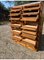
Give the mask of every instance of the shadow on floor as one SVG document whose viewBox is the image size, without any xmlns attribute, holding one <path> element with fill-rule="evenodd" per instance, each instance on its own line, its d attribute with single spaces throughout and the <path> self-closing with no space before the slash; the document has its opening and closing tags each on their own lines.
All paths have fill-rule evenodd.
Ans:
<svg viewBox="0 0 44 60">
<path fill-rule="evenodd" d="M 43 33 L 40 39 L 39 49 L 40 51 L 44 51 L 44 35 Z"/>
<path fill-rule="evenodd" d="M 5 25 L 9 23 L 9 21 L 0 21 L 0 26 L 3 25 Z"/>
</svg>

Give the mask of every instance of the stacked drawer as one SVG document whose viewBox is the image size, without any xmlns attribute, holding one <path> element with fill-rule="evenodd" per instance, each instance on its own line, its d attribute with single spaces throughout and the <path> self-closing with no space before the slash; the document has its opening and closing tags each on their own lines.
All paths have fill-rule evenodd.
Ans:
<svg viewBox="0 0 44 60">
<path fill-rule="evenodd" d="M 11 11 L 10 15 L 11 25 L 12 29 L 13 39 L 18 43 L 24 46 L 36 51 L 38 49 L 38 45 L 40 33 L 40 23 L 41 25 L 40 20 L 41 22 L 40 17 L 40 9 L 41 5 L 40 2 L 36 2 L 38 3 L 34 3 L 26 4 L 22 5 L 11 8 L 11 9 L 10 13 Z"/>
</svg>

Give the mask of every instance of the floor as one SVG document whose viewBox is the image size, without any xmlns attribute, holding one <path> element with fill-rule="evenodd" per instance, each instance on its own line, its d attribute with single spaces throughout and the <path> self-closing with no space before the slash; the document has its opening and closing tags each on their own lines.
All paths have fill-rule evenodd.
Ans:
<svg viewBox="0 0 44 60">
<path fill-rule="evenodd" d="M 27 48 L 15 43 L 12 39 L 11 34 L 11 30 L 9 22 L 8 24 L 2 25 L 0 25 L 0 59 L 39 59 L 43 58 L 44 60 L 44 26 L 43 24 L 43 29 L 41 41 L 40 50 L 37 52 L 31 51 L 33 50 L 27 49 Z"/>
</svg>

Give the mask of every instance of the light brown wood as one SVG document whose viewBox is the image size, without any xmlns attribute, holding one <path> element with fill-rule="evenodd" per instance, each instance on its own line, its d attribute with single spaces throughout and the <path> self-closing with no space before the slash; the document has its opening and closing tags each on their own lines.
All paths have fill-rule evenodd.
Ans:
<svg viewBox="0 0 44 60">
<path fill-rule="evenodd" d="M 27 7 L 31 7 L 34 6 L 32 7 L 36 6 L 34 7 L 39 6 L 40 6 L 40 2 L 33 2 L 35 3 L 31 3 L 22 5 L 24 8 Z"/>
<path fill-rule="evenodd" d="M 39 4 L 39 7 L 41 2 L 33 2 L 35 3 L 30 3 L 17 6 L 13 6 L 12 9 L 14 8 L 15 9 L 20 9 L 21 7 L 32 6 L 38 6 Z"/>
<path fill-rule="evenodd" d="M 22 32 L 17 30 L 13 30 L 11 31 L 13 35 L 20 35 L 21 33 Z"/>
<path fill-rule="evenodd" d="M 12 9 L 21 9 L 21 8 L 20 4 L 19 6 L 13 6 Z"/>
<path fill-rule="evenodd" d="M 35 46 L 36 45 L 36 41 L 34 41 L 30 39 L 22 39 L 22 41 L 26 42 Z"/>
<path fill-rule="evenodd" d="M 39 16 L 37 14 L 37 17 L 22 17 L 21 21 L 29 21 L 34 22 L 32 21 L 36 22 L 37 21 Z"/>
<path fill-rule="evenodd" d="M 8 20 L 20 20 L 20 18 L 12 18 L 12 17 Z"/>
<path fill-rule="evenodd" d="M 37 33 L 38 32 L 30 31 L 22 30 L 22 33 L 28 33 L 26 34 L 36 35 Z"/>
<path fill-rule="evenodd" d="M 39 13 L 39 9 L 38 12 L 30 12 L 26 13 L 28 12 L 23 12 L 22 16 L 23 15 L 27 15 L 29 16 L 32 15 L 38 15 Z"/>
<path fill-rule="evenodd" d="M 37 51 L 37 47 L 36 49 L 35 47 L 30 45 L 31 44 L 24 43 L 24 41 L 15 41 L 16 43 L 21 45 L 25 47 L 34 51 Z"/>
<path fill-rule="evenodd" d="M 36 31 L 38 26 L 33 26 L 29 25 L 25 25 L 21 27 L 22 29 L 27 30 L 32 30 Z"/>
<path fill-rule="evenodd" d="M 19 36 L 15 36 L 17 35 L 13 36 L 12 35 L 13 40 L 20 41 L 23 39 Z"/>
<path fill-rule="evenodd" d="M 18 12 L 19 11 L 20 13 L 21 9 L 11 9 L 10 12 Z"/>
<path fill-rule="evenodd" d="M 27 11 L 35 10 L 39 10 L 40 9 L 40 5 L 39 7 L 35 7 L 25 8 L 21 11 L 26 11 L 29 10 Z"/>
<path fill-rule="evenodd" d="M 11 12 L 9 16 L 19 16 L 21 14 L 19 13 L 12 13 L 11 15 Z"/>
<path fill-rule="evenodd" d="M 37 51 L 37 48 L 33 47 L 35 46 L 32 46 L 29 44 L 21 42 L 20 44 L 25 47 L 30 49 L 34 51 Z"/>
<path fill-rule="evenodd" d="M 36 37 L 38 36 L 31 35 L 26 33 L 22 33 L 21 36 L 27 38 L 31 39 L 36 40 Z"/>
<path fill-rule="evenodd" d="M 24 44 L 24 41 L 23 41 L 18 42 L 17 40 L 16 44 L 17 43 L 21 45 L 30 49 L 34 51 L 37 51 L 37 48 L 36 48 L 30 44 L 29 44 L 25 42 Z"/>
<path fill-rule="evenodd" d="M 11 27 L 21 27 L 21 24 L 10 24 Z"/>
<path fill-rule="evenodd" d="M 41 6 L 40 2 L 38 2 L 34 3 L 36 2 L 32 3 L 16 6 L 12 7 L 10 11 L 10 13 L 9 17 L 10 15 L 11 25 L 10 25 L 12 29 L 12 31 L 11 31 L 13 35 L 12 36 L 12 37 L 15 42 L 24 46 L 35 51 L 39 48 L 37 47 L 38 45 L 39 40 L 38 42 L 39 39 L 41 26 L 40 28 L 41 24 L 39 23 L 42 22 L 40 16 L 41 12 L 40 14 Z M 12 17 L 13 16 L 15 17 Z M 39 25 L 40 25 L 40 26 L 39 27 Z"/>
</svg>

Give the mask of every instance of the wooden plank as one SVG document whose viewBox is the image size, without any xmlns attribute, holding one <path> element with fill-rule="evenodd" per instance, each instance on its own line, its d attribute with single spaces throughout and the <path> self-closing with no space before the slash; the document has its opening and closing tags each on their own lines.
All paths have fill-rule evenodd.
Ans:
<svg viewBox="0 0 44 60">
<path fill-rule="evenodd" d="M 15 36 L 17 35 L 13 36 L 12 35 L 13 40 L 17 41 L 21 41 L 23 39 L 19 36 Z"/>
<path fill-rule="evenodd" d="M 11 9 L 10 12 L 20 12 L 22 10 L 20 9 Z"/>
<path fill-rule="evenodd" d="M 40 5 L 41 2 L 32 2 L 34 3 L 30 3 L 17 6 L 15 6 L 11 7 L 15 9 L 16 8 L 17 9 L 22 7 L 31 6 L 36 6 Z"/>
<path fill-rule="evenodd" d="M 22 33 L 25 33 L 33 35 L 37 35 L 37 32 L 31 31 L 22 30 Z"/>
<path fill-rule="evenodd" d="M 14 6 L 10 9 L 21 9 L 21 8 L 20 4 L 19 6 Z"/>
<path fill-rule="evenodd" d="M 34 51 L 38 51 L 37 50 L 34 46 L 29 45 L 31 44 L 24 43 L 24 41 L 19 41 L 21 42 L 16 42 L 21 45 Z"/>
<path fill-rule="evenodd" d="M 17 30 L 13 30 L 11 31 L 13 35 L 20 35 L 21 33 L 21 31 Z"/>
<path fill-rule="evenodd" d="M 39 9 L 38 12 L 30 12 L 26 13 L 28 12 L 23 12 L 22 16 L 23 15 L 27 15 L 29 16 L 32 15 L 38 15 L 39 13 Z"/>
<path fill-rule="evenodd" d="M 9 17 L 10 16 L 18 16 L 22 13 L 10 13 Z"/>
<path fill-rule="evenodd" d="M 26 10 L 30 11 L 35 10 L 39 10 L 40 9 L 40 5 L 39 7 L 35 7 L 25 8 L 24 7 L 22 11 L 28 11 Z"/>
<path fill-rule="evenodd" d="M 34 51 L 38 51 L 36 50 L 38 49 L 33 46 L 29 46 L 31 45 L 23 42 L 25 41 L 15 41 L 16 43 L 21 45 L 25 47 Z"/>
<path fill-rule="evenodd" d="M 31 39 L 36 40 L 36 37 L 38 36 L 31 35 L 26 33 L 22 33 L 21 35 L 22 37 Z"/>
<path fill-rule="evenodd" d="M 32 44 L 34 47 L 36 45 L 36 41 L 34 41 L 30 39 L 23 39 L 21 40 L 27 43 Z"/>
<path fill-rule="evenodd" d="M 38 26 L 37 25 L 35 26 L 29 25 L 25 25 L 20 28 L 26 30 L 31 30 L 36 31 Z"/>
<path fill-rule="evenodd" d="M 27 21 L 36 22 L 38 20 L 39 16 L 37 14 L 37 17 L 22 17 L 21 21 Z"/>
<path fill-rule="evenodd" d="M 12 27 L 20 28 L 21 26 L 21 24 L 10 24 L 11 28 Z"/>
<path fill-rule="evenodd" d="M 19 18 L 12 18 L 12 17 L 8 20 L 20 20 L 20 16 Z"/>
<path fill-rule="evenodd" d="M 36 6 L 34 7 L 39 6 L 40 6 L 40 3 L 42 2 L 32 2 L 34 3 L 30 3 L 22 5 L 24 8 L 27 7 L 31 7 L 34 6 L 32 7 Z"/>
</svg>

